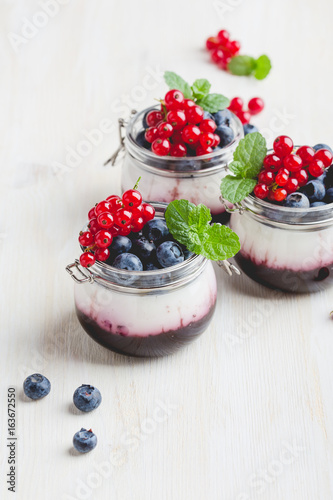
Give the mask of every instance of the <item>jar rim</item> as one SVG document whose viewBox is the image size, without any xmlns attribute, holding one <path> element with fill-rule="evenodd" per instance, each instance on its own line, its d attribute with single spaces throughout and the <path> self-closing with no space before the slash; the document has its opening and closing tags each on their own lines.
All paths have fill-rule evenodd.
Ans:
<svg viewBox="0 0 333 500">
<path fill-rule="evenodd" d="M 195 174 L 203 170 L 207 173 L 214 169 L 218 166 L 223 168 L 231 159 L 240 139 L 244 137 L 243 125 L 237 116 L 229 110 L 232 117 L 232 128 L 235 135 L 233 141 L 219 150 L 209 154 L 193 157 L 177 157 L 167 156 L 159 157 L 152 152 L 140 146 L 136 141 L 133 132 L 136 123 L 141 122 L 145 114 L 151 110 L 160 109 L 156 104 L 145 109 L 132 116 L 126 128 L 126 136 L 125 145 L 127 150 L 135 159 L 140 160 L 145 163 L 150 162 L 149 166 L 156 171 L 165 170 L 169 172 L 182 174 L 186 173 Z M 194 164 L 199 166 L 203 162 L 204 168 L 200 170 L 194 168 L 190 170 L 182 171 L 170 168 L 174 164 L 178 166 L 183 163 Z M 209 161 L 213 162 L 211 166 L 205 166 Z M 165 168 L 161 168 L 160 164 L 169 165 Z"/>
</svg>

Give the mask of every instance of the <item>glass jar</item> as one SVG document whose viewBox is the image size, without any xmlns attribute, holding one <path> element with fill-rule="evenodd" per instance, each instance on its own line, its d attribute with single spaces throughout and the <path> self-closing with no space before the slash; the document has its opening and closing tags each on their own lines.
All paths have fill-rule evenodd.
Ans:
<svg viewBox="0 0 333 500">
<path fill-rule="evenodd" d="M 131 272 L 114 268 L 98 261 L 90 269 L 82 268 L 77 261 L 66 268 L 75 281 L 75 303 L 77 316 L 83 328 L 93 339 L 105 347 L 118 353 L 139 357 L 153 357 L 171 354 L 182 346 L 191 342 L 204 332 L 211 320 L 215 309 L 217 290 L 216 278 L 212 263 L 201 256 L 193 255 L 180 264 L 167 268 L 151 271 Z M 166 205 L 154 204 L 157 217 L 163 218 Z M 76 268 L 76 272 L 80 273 L 80 277 L 75 276 L 71 268 Z"/>
<path fill-rule="evenodd" d="M 230 226 L 239 236 L 241 248 L 235 259 L 243 272 L 256 281 L 271 288 L 297 293 L 315 292 L 326 289 L 332 284 L 333 278 L 333 204 L 308 209 L 298 209 L 275 205 L 249 195 L 241 204 L 243 208 L 232 213 L 230 221 Z"/>
<path fill-rule="evenodd" d="M 210 208 L 214 222 L 225 222 L 229 219 L 229 215 L 219 201 L 221 180 L 227 173 L 227 166 L 232 161 L 234 152 L 240 140 L 244 136 L 243 127 L 239 119 L 231 113 L 230 126 L 234 133 L 234 139 L 229 145 L 211 154 L 195 157 L 178 158 L 172 157 L 160 157 L 136 143 L 136 137 L 143 129 L 142 121 L 147 111 L 158 108 L 152 107 L 135 114 L 128 123 L 124 140 L 125 154 L 121 177 L 122 191 L 132 188 L 140 176 L 140 191 L 145 200 L 152 200 L 169 203 L 175 199 L 186 199 L 196 204 L 203 203 Z"/>
</svg>

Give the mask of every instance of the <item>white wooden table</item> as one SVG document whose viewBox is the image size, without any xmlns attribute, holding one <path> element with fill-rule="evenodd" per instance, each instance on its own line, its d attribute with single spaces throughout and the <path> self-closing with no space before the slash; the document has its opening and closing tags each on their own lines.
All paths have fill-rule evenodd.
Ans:
<svg viewBox="0 0 333 500">
<path fill-rule="evenodd" d="M 80 328 L 73 309 L 73 284 L 64 269 L 78 255 L 77 234 L 92 204 L 119 189 L 119 168 L 105 168 L 101 165 L 117 145 L 116 118 L 147 105 L 166 90 L 161 77 L 165 69 L 176 71 L 189 80 L 207 76 L 215 89 L 231 97 L 239 95 L 246 99 L 258 95 L 266 99 L 266 110 L 255 122 L 270 140 L 283 131 L 300 143 L 332 142 L 332 86 L 333 6 L 329 0 L 264 2 L 259 0 L 179 1 L 52 0 L 45 8 L 46 1 L 2 0 L 0 7 L 1 45 L 0 223 L 1 303 L 1 498 L 62 500 L 83 499 L 148 500 L 331 500 L 333 496 L 333 398 L 332 375 L 333 326 L 328 314 L 333 307 L 333 291 L 310 296 L 279 296 L 244 277 L 230 279 L 218 268 L 219 295 L 216 315 L 209 331 L 194 344 L 170 358 L 140 361 L 115 355 L 94 343 Z M 208 54 L 202 49 L 206 37 L 225 27 L 242 43 L 244 54 L 269 53 L 275 68 L 264 82 L 227 75 L 208 62 Z M 17 392 L 17 496 L 7 491 L 6 478 L 8 467 L 6 390 L 13 385 Z M 83 415 L 74 412 L 71 402 L 74 389 L 83 383 L 95 384 L 102 392 L 104 402 L 94 413 Z M 38 403 L 27 402 L 20 391 L 25 376 L 40 371 L 52 381 L 52 394 Z M 98 437 L 98 447 L 87 456 L 77 456 L 71 449 L 72 435 L 82 427 L 93 428 Z"/>
</svg>

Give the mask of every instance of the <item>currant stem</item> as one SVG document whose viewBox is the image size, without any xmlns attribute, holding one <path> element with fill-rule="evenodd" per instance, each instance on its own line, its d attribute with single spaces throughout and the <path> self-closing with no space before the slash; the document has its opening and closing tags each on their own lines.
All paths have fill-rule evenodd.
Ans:
<svg viewBox="0 0 333 500">
<path fill-rule="evenodd" d="M 84 248 L 84 252 L 89 252 L 94 249 L 94 248 L 98 245 L 95 244 L 91 245 L 92 246 L 86 248 L 85 250 Z"/>
<path fill-rule="evenodd" d="M 141 175 L 136 182 L 134 186 L 133 190 L 136 190 L 138 187 L 139 183 L 141 179 Z"/>
</svg>

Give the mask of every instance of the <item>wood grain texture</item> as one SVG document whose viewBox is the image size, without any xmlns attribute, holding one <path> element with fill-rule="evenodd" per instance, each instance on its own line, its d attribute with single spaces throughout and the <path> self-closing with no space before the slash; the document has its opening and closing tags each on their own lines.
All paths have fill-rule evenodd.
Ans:
<svg viewBox="0 0 333 500">
<path fill-rule="evenodd" d="M 133 108 L 142 108 L 165 91 L 159 72 L 172 69 L 190 80 L 207 76 L 216 91 L 248 98 L 259 95 L 266 99 L 266 111 L 254 121 L 270 139 L 282 132 L 292 135 L 297 143 L 332 142 L 332 4 L 329 0 L 264 2 L 256 0 L 158 2 L 151 0 L 119 2 L 112 0 L 55 2 L 59 11 L 14 51 L 12 34 L 21 35 L 27 20 L 37 20 L 43 1 L 3 0 L 0 6 L 2 72 L 0 82 L 0 160 L 1 368 L 1 498 L 11 498 L 6 490 L 5 475 L 7 471 L 5 389 L 11 384 L 18 390 L 18 480 L 16 498 L 58 500 L 72 499 L 157 500 L 332 500 L 333 404 L 332 369 L 333 331 L 329 313 L 333 305 L 333 291 L 310 296 L 278 296 L 243 277 L 230 279 L 217 269 L 219 292 L 217 312 L 210 328 L 200 340 L 172 357 L 158 360 L 137 361 L 112 354 L 94 343 L 80 328 L 73 311 L 73 285 L 63 268 L 78 255 L 76 237 L 90 205 L 119 189 L 120 167 L 105 169 L 102 165 L 117 144 L 116 119 Z M 275 69 L 264 82 L 230 76 L 210 64 L 203 48 L 205 37 L 226 26 L 242 43 L 244 54 L 270 54 Z M 81 383 L 92 383 L 102 391 L 103 403 L 93 414 L 78 415 L 71 406 L 72 394 Z M 39 370 L 50 378 L 53 392 L 44 400 L 34 404 L 24 400 L 20 391 L 24 377 Z M 93 428 L 99 440 L 96 450 L 86 456 L 76 456 L 71 449 L 72 435 L 82 427 Z M 113 128 L 78 158 L 68 158 L 83 139 L 109 119 Z"/>
</svg>

